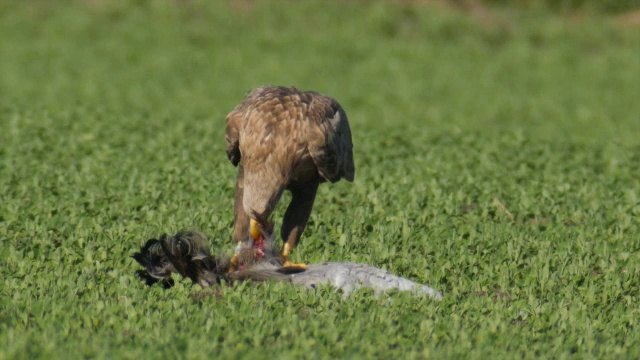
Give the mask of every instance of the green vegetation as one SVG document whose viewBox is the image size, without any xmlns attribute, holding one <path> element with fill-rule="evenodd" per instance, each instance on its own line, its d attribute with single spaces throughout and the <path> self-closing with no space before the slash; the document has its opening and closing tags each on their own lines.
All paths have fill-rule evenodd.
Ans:
<svg viewBox="0 0 640 360">
<path fill-rule="evenodd" d="M 254 356 L 281 358 L 516 358 L 640 358 L 640 228 L 640 35 L 637 28 L 618 26 L 610 15 L 593 14 L 577 19 L 538 11 L 495 9 L 481 19 L 454 9 L 409 3 L 315 1 L 210 3 L 206 1 L 68 1 L 0 2 L 0 316 L 0 358 L 236 358 Z M 137 266 L 130 256 L 146 239 L 183 228 L 197 229 L 209 234 L 213 247 L 230 253 L 234 171 L 223 151 L 224 117 L 250 88 L 264 84 L 294 85 L 335 96 L 347 111 L 353 130 L 357 171 L 355 182 L 322 187 L 303 244 L 294 252 L 293 261 L 356 261 L 381 267 L 444 291 L 445 300 L 435 302 L 405 294 L 377 297 L 365 290 L 346 299 L 327 288 L 309 291 L 282 284 L 244 284 L 203 291 L 186 280 L 169 290 L 145 286 L 133 276 Z"/>
<path fill-rule="evenodd" d="M 483 2 L 494 4 L 507 5 L 516 7 L 533 8 L 566 12 L 596 11 L 598 12 L 613 13 L 636 10 L 640 7 L 640 0 L 487 0 Z M 454 0 L 464 4 L 477 4 L 482 2 L 477 0 Z"/>
</svg>

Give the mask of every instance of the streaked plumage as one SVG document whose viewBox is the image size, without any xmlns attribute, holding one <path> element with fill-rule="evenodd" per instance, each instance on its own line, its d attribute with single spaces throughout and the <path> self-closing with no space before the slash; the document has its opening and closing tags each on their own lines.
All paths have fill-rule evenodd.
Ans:
<svg viewBox="0 0 640 360">
<path fill-rule="evenodd" d="M 319 184 L 326 181 L 335 182 L 343 178 L 353 182 L 355 170 L 353 160 L 351 133 L 346 114 L 336 100 L 315 92 L 307 92 L 285 87 L 261 87 L 252 90 L 236 108 L 227 115 L 225 139 L 227 154 L 230 161 L 239 168 L 236 186 L 234 239 L 240 243 L 248 239 L 250 232 L 250 218 L 254 219 L 263 230 L 271 231 L 270 217 L 284 190 L 292 191 L 292 200 L 283 219 L 281 235 L 285 243 L 284 256 L 288 255 L 288 250 L 295 246 L 307 223 Z"/>
</svg>

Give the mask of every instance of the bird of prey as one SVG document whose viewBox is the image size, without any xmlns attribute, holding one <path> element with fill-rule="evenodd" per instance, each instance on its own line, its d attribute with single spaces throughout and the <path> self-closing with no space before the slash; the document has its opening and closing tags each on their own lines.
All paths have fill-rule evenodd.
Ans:
<svg viewBox="0 0 640 360">
<path fill-rule="evenodd" d="M 241 103 L 227 115 L 225 137 L 227 157 L 238 170 L 235 191 L 233 239 L 237 242 L 236 254 L 231 261 L 231 270 L 235 271 L 241 250 L 254 247 L 273 234 L 271 215 L 285 189 L 292 193 L 292 199 L 285 213 L 281 228 L 281 236 L 283 241 L 282 260 L 286 266 L 304 266 L 304 264 L 290 264 L 289 259 L 290 250 L 295 247 L 303 232 L 310 216 L 318 187 L 323 182 L 336 182 L 343 178 L 350 182 L 354 179 L 355 169 L 353 159 L 351 132 L 345 112 L 336 100 L 316 92 L 298 90 L 294 87 L 267 86 L 257 88 L 249 92 Z"/>
</svg>

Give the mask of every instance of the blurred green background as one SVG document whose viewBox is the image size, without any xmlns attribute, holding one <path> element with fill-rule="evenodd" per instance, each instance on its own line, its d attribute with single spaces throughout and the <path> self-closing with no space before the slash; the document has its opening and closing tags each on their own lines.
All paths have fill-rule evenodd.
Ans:
<svg viewBox="0 0 640 360">
<path fill-rule="evenodd" d="M 634 141 L 637 128 L 638 101 L 626 94 L 637 92 L 638 56 L 637 26 L 627 26 L 609 11 L 633 8 L 634 1 L 550 1 L 566 11 L 560 13 L 546 8 L 543 1 L 493 8 L 476 1 L 440 2 L 434 1 L 256 2 L 140 1 L 33 1 L 29 2 L 3 2 L 0 87 L 4 107 L 60 106 L 78 105 L 86 108 L 121 109 L 135 115 L 159 107 L 155 112 L 187 111 L 189 117 L 219 121 L 250 88 L 263 84 L 282 84 L 329 93 L 346 105 L 355 121 L 402 125 L 423 123 L 434 129 L 454 127 L 486 131 L 527 130 L 532 136 L 609 137 L 624 142 Z M 594 12 L 602 7 L 607 13 Z"/>
</svg>

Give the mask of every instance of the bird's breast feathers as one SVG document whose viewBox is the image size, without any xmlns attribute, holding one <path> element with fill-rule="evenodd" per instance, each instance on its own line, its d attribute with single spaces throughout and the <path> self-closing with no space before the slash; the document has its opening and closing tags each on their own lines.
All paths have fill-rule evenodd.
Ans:
<svg viewBox="0 0 640 360">
<path fill-rule="evenodd" d="M 261 87 L 251 91 L 239 105 L 227 117 L 227 149 L 230 159 L 235 159 L 234 146 L 238 149 L 245 167 L 274 167 L 288 173 L 297 168 L 308 170 L 310 164 L 315 164 L 320 174 L 328 180 L 336 181 L 343 176 L 352 181 L 353 173 L 351 135 L 346 115 L 337 102 L 333 99 L 315 92 L 303 92 L 294 88 L 278 87 Z"/>
</svg>

